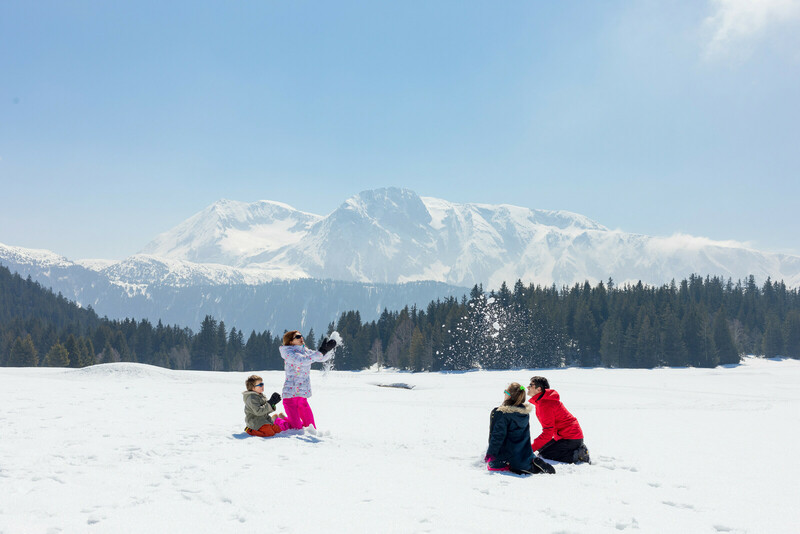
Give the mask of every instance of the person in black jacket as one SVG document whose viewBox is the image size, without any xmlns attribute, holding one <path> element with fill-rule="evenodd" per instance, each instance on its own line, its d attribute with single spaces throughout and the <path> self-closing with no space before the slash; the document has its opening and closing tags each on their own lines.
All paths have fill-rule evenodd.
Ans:
<svg viewBox="0 0 800 534">
<path fill-rule="evenodd" d="M 549 464 L 534 455 L 531 446 L 529 415 L 533 409 L 532 405 L 525 403 L 526 394 L 523 386 L 516 382 L 510 384 L 504 392 L 505 398 L 501 406 L 493 409 L 490 418 L 489 444 L 485 458 L 488 470 L 493 471 L 510 471 L 517 474 L 555 473 L 555 469 Z"/>
</svg>

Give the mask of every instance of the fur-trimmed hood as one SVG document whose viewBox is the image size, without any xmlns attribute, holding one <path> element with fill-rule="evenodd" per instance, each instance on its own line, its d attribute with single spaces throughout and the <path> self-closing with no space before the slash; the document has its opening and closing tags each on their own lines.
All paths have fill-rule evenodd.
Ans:
<svg viewBox="0 0 800 534">
<path fill-rule="evenodd" d="M 524 403 L 520 406 L 512 406 L 502 405 L 497 408 L 497 410 L 504 413 L 508 413 L 530 414 L 533 410 L 534 406 L 528 403 Z"/>
</svg>

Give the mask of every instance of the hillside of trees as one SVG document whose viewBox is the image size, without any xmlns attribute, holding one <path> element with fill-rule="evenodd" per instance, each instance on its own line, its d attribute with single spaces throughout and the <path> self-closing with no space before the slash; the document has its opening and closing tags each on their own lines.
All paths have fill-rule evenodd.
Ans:
<svg viewBox="0 0 800 534">
<path fill-rule="evenodd" d="M 243 332 L 234 327 L 228 330 L 224 322 L 206 316 L 199 333 L 195 334 L 189 328 L 163 325 L 160 321 L 155 325 L 147 320 L 125 319 L 121 321 L 98 317 L 91 307 L 85 309 L 33 281 L 11 273 L 8 268 L 0 265 L 0 366 L 34 366 L 81 367 L 99 363 L 123 361 L 144 363 L 175 369 L 224 370 L 283 369 L 283 363 L 277 352 L 283 333 L 273 336 L 267 331 L 259 333 L 253 331 L 245 342 Z M 312 331 L 306 336 L 311 345 L 315 343 L 314 335 Z"/>
<path fill-rule="evenodd" d="M 399 312 L 385 311 L 377 321 L 361 324 L 357 311 L 343 314 L 335 327 L 350 343 L 336 354 L 336 367 L 357 369 L 376 363 L 393 367 L 415 370 L 448 370 L 558 367 L 567 365 L 642 368 L 661 366 L 685 366 L 706 367 L 738 363 L 742 354 L 800 358 L 800 295 L 797 289 L 790 290 L 781 282 L 767 281 L 759 288 L 752 277 L 735 283 L 715 277 L 692 276 L 687 280 L 656 287 L 640 284 L 617 287 L 612 280 L 592 286 L 588 283 L 562 288 L 517 284 L 510 290 L 506 284 L 486 295 L 480 286 L 474 287 L 468 298 L 431 302 L 426 310 L 406 309 Z"/>
<path fill-rule="evenodd" d="M 656 287 L 641 284 L 617 286 L 612 282 L 560 288 L 517 284 L 487 293 L 477 285 L 468 296 L 433 301 L 423 310 L 413 307 L 395 311 L 384 310 L 378 321 L 362 322 L 358 311 L 346 311 L 327 329 L 340 331 L 346 345 L 336 350 L 335 369 L 352 370 L 377 365 L 417 371 L 559 367 L 572 365 L 641 368 L 660 366 L 688 366 L 705 367 L 738 363 L 742 354 L 800 358 L 800 293 L 770 279 L 759 287 L 752 276 L 744 282 L 692 276 L 687 280 Z M 0 366 L 84 366 L 102 362 L 131 361 L 178 369 L 249 371 L 284 368 L 277 350 L 283 333 L 251 331 L 245 340 L 245 333 L 207 315 L 197 335 L 187 328 L 126 319 L 121 321 L 98 317 L 91 308 L 84 309 L 53 292 L 0 266 Z M 317 347 L 313 330 L 306 333 L 307 346 Z"/>
</svg>

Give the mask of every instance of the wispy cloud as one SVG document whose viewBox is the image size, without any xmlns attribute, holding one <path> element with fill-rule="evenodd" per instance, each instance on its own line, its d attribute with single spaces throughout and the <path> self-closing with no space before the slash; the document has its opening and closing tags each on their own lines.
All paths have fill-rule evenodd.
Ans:
<svg viewBox="0 0 800 534">
<path fill-rule="evenodd" d="M 731 240 L 715 240 L 705 237 L 692 235 L 681 233 L 677 233 L 666 237 L 653 237 L 650 241 L 652 247 L 660 249 L 664 251 L 693 250 L 698 250 L 713 247 L 755 250 L 753 243 Z"/>
<path fill-rule="evenodd" d="M 706 58 L 711 59 L 735 55 L 735 56 L 748 55 L 755 43 L 771 31 L 786 25 L 794 25 L 800 21 L 800 0 L 710 0 L 712 14 L 703 21 L 709 37 L 705 51 Z"/>
</svg>

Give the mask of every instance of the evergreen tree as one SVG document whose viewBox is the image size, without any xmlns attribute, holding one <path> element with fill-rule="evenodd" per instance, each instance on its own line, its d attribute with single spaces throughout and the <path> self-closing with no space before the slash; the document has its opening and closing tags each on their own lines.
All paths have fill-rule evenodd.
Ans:
<svg viewBox="0 0 800 534">
<path fill-rule="evenodd" d="M 351 312 L 342 313 L 339 319 L 335 329 L 343 337 L 344 342 L 342 347 L 337 347 L 334 356 L 336 363 L 336 368 L 344 370 L 358 370 L 366 367 L 367 355 L 369 348 L 369 340 L 365 339 L 366 336 L 360 335 L 362 331 L 362 325 L 359 311 Z"/>
<path fill-rule="evenodd" d="M 412 335 L 409 352 L 410 368 L 415 371 L 420 371 L 424 369 L 425 351 L 425 340 L 419 328 L 415 328 Z"/>
<path fill-rule="evenodd" d="M 308 348 L 315 350 L 319 347 L 315 336 L 314 329 L 310 328 L 308 333 L 305 337 L 305 343 Z"/>
<path fill-rule="evenodd" d="M 96 356 L 94 346 L 90 337 L 81 338 L 81 352 L 83 359 L 81 362 L 81 367 L 91 366 L 96 364 Z"/>
<path fill-rule="evenodd" d="M 262 341 L 260 336 L 253 330 L 247 340 L 244 350 L 244 360 L 243 364 L 244 370 L 249 370 L 266 369 L 265 361 L 266 355 L 268 349 Z"/>
<path fill-rule="evenodd" d="M 638 341 L 638 334 L 634 324 L 629 324 L 626 329 L 623 338 L 623 343 L 620 360 L 620 367 L 627 368 L 631 368 L 638 367 L 637 357 Z"/>
<path fill-rule="evenodd" d="M 573 329 L 579 357 L 580 365 L 586 367 L 596 365 L 598 361 L 600 341 L 600 337 L 593 317 L 588 307 L 585 303 L 580 303 L 576 309 L 574 320 Z"/>
<path fill-rule="evenodd" d="M 408 351 L 413 333 L 414 327 L 406 308 L 400 314 L 396 327 L 392 333 L 385 353 L 386 362 L 390 367 L 402 369 L 408 368 L 409 357 L 408 356 Z"/>
<path fill-rule="evenodd" d="M 800 310 L 793 310 L 787 313 L 783 326 L 784 340 L 784 347 L 785 355 L 791 358 L 800 359 Z"/>
<path fill-rule="evenodd" d="M 118 352 L 112 347 L 110 339 L 107 339 L 105 343 L 104 348 L 101 354 L 101 361 L 104 363 L 118 362 L 120 360 Z"/>
<path fill-rule="evenodd" d="M 75 335 L 69 334 L 64 344 L 64 345 L 68 352 L 69 363 L 71 367 L 80 367 L 81 357 L 81 349 L 77 339 Z"/>
<path fill-rule="evenodd" d="M 111 343 L 113 348 L 116 353 L 117 361 L 128 362 L 136 362 L 135 355 L 130 350 L 125 334 L 122 330 L 117 330 L 112 337 L 112 341 Z"/>
<path fill-rule="evenodd" d="M 227 332 L 224 321 L 220 321 L 217 328 L 216 335 L 214 339 L 214 349 L 212 353 L 212 370 L 217 371 L 225 369 L 224 358 L 227 346 Z"/>
<path fill-rule="evenodd" d="M 689 360 L 689 364 L 696 367 L 708 367 L 710 347 L 710 343 L 714 341 L 707 334 L 708 329 L 706 326 L 707 321 L 705 311 L 701 309 L 695 303 L 689 303 L 683 318 L 683 332 Z"/>
<path fill-rule="evenodd" d="M 776 313 L 772 313 L 767 317 L 766 326 L 764 333 L 762 346 L 765 357 L 774 357 L 782 354 L 783 347 L 783 334 L 780 320 Z"/>
<path fill-rule="evenodd" d="M 661 344 L 660 353 L 663 359 L 661 363 L 670 366 L 684 366 L 688 365 L 688 356 L 680 321 L 669 305 L 663 314 L 661 324 Z"/>
<path fill-rule="evenodd" d="M 225 370 L 232 371 L 240 371 L 244 370 L 244 348 L 243 333 L 234 327 L 230 331 L 225 349 L 224 364 Z"/>
<path fill-rule="evenodd" d="M 507 307 L 511 304 L 512 296 L 510 291 L 505 281 L 503 281 L 497 293 L 496 297 L 498 304 L 502 307 Z"/>
<path fill-rule="evenodd" d="M 717 352 L 720 364 L 738 364 L 740 361 L 739 352 L 735 345 L 731 331 L 727 323 L 725 310 L 720 308 L 715 316 L 713 324 L 713 337 Z"/>
<path fill-rule="evenodd" d="M 601 356 L 601 364 L 606 367 L 619 367 L 621 358 L 623 339 L 622 331 L 620 322 L 618 318 L 614 318 L 605 322 L 602 332 L 600 352 Z"/>
<path fill-rule="evenodd" d="M 17 337 L 13 344 L 9 358 L 9 365 L 15 367 L 36 367 L 38 364 L 38 354 L 31 337 L 28 333 L 24 338 Z"/>
<path fill-rule="evenodd" d="M 50 367 L 66 367 L 69 365 L 68 350 L 60 343 L 56 343 L 51 348 L 46 355 L 45 358 L 46 365 Z"/>
<path fill-rule="evenodd" d="M 643 309 L 641 315 L 641 320 L 638 321 L 639 327 L 637 335 L 636 354 L 636 362 L 638 367 L 647 368 L 652 368 L 656 366 L 658 361 L 657 353 L 659 348 L 659 338 L 657 330 L 652 324 L 649 316 L 645 314 Z"/>
<path fill-rule="evenodd" d="M 211 315 L 206 315 L 201 325 L 201 329 L 199 333 L 195 338 L 192 354 L 192 368 L 200 370 L 211 370 L 218 350 L 217 333 L 218 326 L 216 321 Z"/>
<path fill-rule="evenodd" d="M 154 351 L 154 330 L 151 323 L 146 319 L 142 319 L 135 328 L 135 343 L 134 350 L 137 356 L 137 361 L 146 362 L 152 358 Z"/>
<path fill-rule="evenodd" d="M 719 361 L 716 348 L 714 342 L 712 329 L 706 312 L 701 306 L 695 305 L 690 305 L 690 311 L 685 318 L 688 317 L 685 328 L 690 365 L 697 367 L 702 367 L 711 368 L 717 365 Z"/>
<path fill-rule="evenodd" d="M 394 330 L 396 323 L 396 317 L 385 308 L 384 309 L 377 323 L 378 333 L 381 343 L 383 351 L 386 351 L 388 347 L 390 338 Z"/>
</svg>

